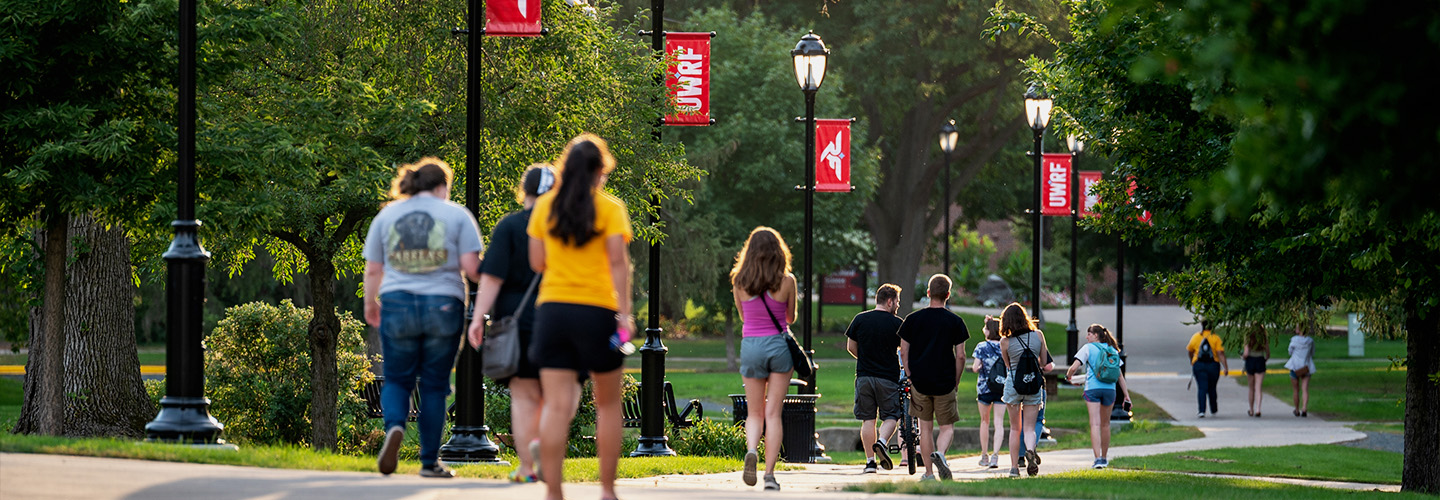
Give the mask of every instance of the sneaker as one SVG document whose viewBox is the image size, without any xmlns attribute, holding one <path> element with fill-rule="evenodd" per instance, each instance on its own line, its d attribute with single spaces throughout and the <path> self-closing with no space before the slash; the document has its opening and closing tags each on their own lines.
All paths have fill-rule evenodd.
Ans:
<svg viewBox="0 0 1440 500">
<path fill-rule="evenodd" d="M 979 459 L 978 464 L 980 467 L 984 467 L 988 466 L 989 462 L 989 456 L 982 452 Z"/>
<path fill-rule="evenodd" d="M 1201 418 L 1202 420 L 1206 416 L 1204 412 L 1199 412 L 1197 416 L 1197 418 Z"/>
<path fill-rule="evenodd" d="M 1104 460 L 1100 458 L 1096 458 L 1093 463 L 1092 468 L 1095 469 L 1104 469 Z"/>
<path fill-rule="evenodd" d="M 998 468 L 999 461 L 999 457 L 998 453 L 996 453 L 991 455 L 988 466 L 988 468 L 993 469 Z"/>
<path fill-rule="evenodd" d="M 769 491 L 780 491 L 780 486 L 778 482 L 773 474 L 765 474 L 764 477 L 764 490 Z"/>
<path fill-rule="evenodd" d="M 537 479 L 543 481 L 543 478 L 541 462 L 541 441 L 537 438 L 531 441 L 528 445 L 532 460 L 535 465 L 535 475 Z"/>
<path fill-rule="evenodd" d="M 1029 476 L 1034 476 L 1038 473 L 1039 467 L 1038 467 L 1041 461 L 1037 453 L 1033 450 L 1027 450 L 1027 454 L 1028 458 L 1027 463 L 1027 472 Z"/>
<path fill-rule="evenodd" d="M 1099 459 L 1100 463 L 1100 464 L 1099 468 L 1103 469 L 1108 467 L 1109 461 L 1108 463 L 1108 458 L 1103 457 Z"/>
<path fill-rule="evenodd" d="M 1021 476 L 1020 471 L 1018 468 L 1011 468 L 1008 475 L 1013 478 L 1019 477 Z"/>
<path fill-rule="evenodd" d="M 931 460 L 937 471 L 938 477 L 943 480 L 950 480 L 954 478 L 943 454 L 937 451 L 931 453 Z"/>
<path fill-rule="evenodd" d="M 744 466 L 742 478 L 746 485 L 753 486 L 757 484 L 756 466 L 757 468 L 758 455 L 753 451 L 748 451 L 744 458 Z"/>
<path fill-rule="evenodd" d="M 887 451 L 886 446 L 882 443 L 878 441 L 872 445 L 872 450 L 874 453 L 880 467 L 886 470 L 892 470 L 894 465 Z"/>
<path fill-rule="evenodd" d="M 936 476 L 929 474 L 923 474 L 919 481 L 922 482 L 932 482 L 937 481 Z"/>
<path fill-rule="evenodd" d="M 429 465 L 423 465 L 418 473 L 421 477 L 432 478 L 451 478 L 455 477 L 455 472 L 438 461 Z"/>
<path fill-rule="evenodd" d="M 1026 467 L 1026 453 L 1020 453 L 1014 465 L 1015 468 L 1021 468 Z"/>
<path fill-rule="evenodd" d="M 403 441 L 404 433 L 404 426 L 393 426 L 387 430 L 385 439 L 378 456 L 377 461 L 377 467 L 379 472 L 383 475 L 388 475 L 393 473 L 397 467 L 398 457 L 398 451 Z"/>
<path fill-rule="evenodd" d="M 873 460 L 867 462 L 862 472 L 863 473 L 869 474 L 878 472 L 878 468 L 876 462 Z"/>
</svg>

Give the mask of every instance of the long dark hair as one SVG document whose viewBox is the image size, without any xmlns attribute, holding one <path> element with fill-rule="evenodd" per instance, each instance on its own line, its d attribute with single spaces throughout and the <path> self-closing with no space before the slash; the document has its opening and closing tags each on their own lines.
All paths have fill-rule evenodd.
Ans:
<svg viewBox="0 0 1440 500">
<path fill-rule="evenodd" d="M 744 245 L 736 257 L 730 275 L 733 286 L 743 290 L 749 295 L 758 296 L 763 293 L 780 289 L 784 277 L 791 272 L 791 254 L 782 236 L 774 229 L 762 225 L 752 230 Z"/>
<path fill-rule="evenodd" d="M 1000 333 L 1002 337 L 1010 337 L 1024 334 L 1028 332 L 1038 330 L 1035 325 L 1029 318 L 1027 313 L 1023 306 L 1016 302 L 1012 302 L 1002 311 Z"/>
<path fill-rule="evenodd" d="M 1097 323 L 1090 325 L 1087 329 L 1089 333 L 1094 333 L 1099 341 L 1109 345 L 1119 351 L 1119 346 L 1111 332 L 1105 327 Z"/>
<path fill-rule="evenodd" d="M 600 233 L 595 228 L 596 213 L 594 200 L 595 182 L 598 176 L 614 170 L 615 162 L 604 140 L 587 132 L 571 140 L 558 162 L 561 172 L 559 186 L 551 207 L 549 216 L 550 234 L 558 238 L 565 244 L 577 247 L 583 246 Z"/>
</svg>

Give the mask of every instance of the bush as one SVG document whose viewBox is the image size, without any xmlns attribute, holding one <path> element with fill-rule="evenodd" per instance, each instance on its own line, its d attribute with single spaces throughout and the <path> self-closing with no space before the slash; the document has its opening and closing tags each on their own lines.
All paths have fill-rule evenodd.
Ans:
<svg viewBox="0 0 1440 500">
<path fill-rule="evenodd" d="M 580 404 L 570 428 L 568 457 L 593 457 L 596 453 L 593 437 L 596 416 L 595 412 L 592 382 L 587 380 L 582 388 Z M 486 377 L 483 382 L 485 390 L 485 423 L 494 433 L 513 434 L 509 388 L 501 385 Z M 639 399 L 639 384 L 631 375 L 622 375 L 622 399 Z M 626 443 L 626 447 L 633 449 L 633 443 Z"/>
<path fill-rule="evenodd" d="M 226 438 L 239 443 L 310 445 L 311 425 L 309 409 L 311 400 L 308 326 L 312 316 L 311 308 L 297 309 L 290 300 L 284 300 L 278 306 L 257 302 L 230 307 L 206 340 L 206 384 L 212 399 L 211 413 L 226 426 Z M 348 314 L 339 314 L 341 325 L 337 343 L 338 411 L 339 451 L 349 453 L 367 452 L 376 445 L 379 424 L 370 420 L 360 389 L 373 380 L 363 342 L 365 326 Z"/>
<path fill-rule="evenodd" d="M 685 456 L 740 457 L 746 453 L 747 439 L 743 426 L 720 423 L 710 419 L 695 420 L 694 426 L 686 429 L 672 430 L 674 439 L 670 440 L 670 445 L 678 455 Z"/>
</svg>

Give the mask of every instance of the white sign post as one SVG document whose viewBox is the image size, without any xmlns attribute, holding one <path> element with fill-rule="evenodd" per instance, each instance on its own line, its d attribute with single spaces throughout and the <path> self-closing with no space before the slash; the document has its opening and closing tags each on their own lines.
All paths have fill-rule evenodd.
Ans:
<svg viewBox="0 0 1440 500">
<path fill-rule="evenodd" d="M 1360 316 L 1356 313 L 1348 313 L 1348 355 L 1351 357 L 1364 357 L 1364 334 L 1361 329 Z"/>
</svg>

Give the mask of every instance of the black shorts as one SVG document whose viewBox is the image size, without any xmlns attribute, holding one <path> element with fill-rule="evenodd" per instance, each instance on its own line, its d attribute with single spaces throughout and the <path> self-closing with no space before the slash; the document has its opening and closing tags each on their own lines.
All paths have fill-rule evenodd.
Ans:
<svg viewBox="0 0 1440 500">
<path fill-rule="evenodd" d="M 986 393 L 977 393 L 976 402 L 983 404 L 992 405 L 997 403 L 1004 404 L 1001 400 L 1003 395 L 1001 391 L 995 391 L 993 390 Z"/>
<path fill-rule="evenodd" d="M 1251 374 L 1264 373 L 1266 370 L 1266 361 L 1265 357 L 1255 356 L 1244 357 L 1244 370 L 1246 374 Z"/>
<path fill-rule="evenodd" d="M 527 353 L 532 364 L 541 369 L 548 368 L 567 369 L 577 371 L 580 380 L 587 378 L 590 372 L 600 373 L 613 371 L 622 367 L 625 356 L 610 346 L 610 337 L 616 332 L 617 324 L 614 310 L 596 306 L 562 303 L 544 303 L 537 307 L 532 342 Z"/>
<path fill-rule="evenodd" d="M 525 354 L 520 356 L 517 372 L 510 377 L 504 379 L 496 380 L 496 382 L 506 387 L 509 387 L 510 381 L 516 378 L 538 380 L 539 376 L 539 366 L 530 359 L 529 353 L 529 348 L 533 343 L 534 335 L 533 331 L 519 330 L 520 348 L 520 352 Z"/>
</svg>

